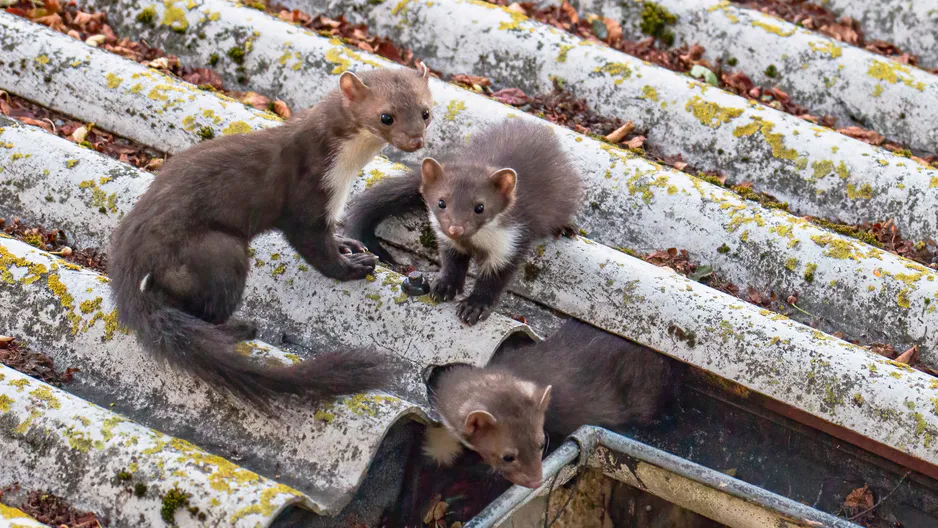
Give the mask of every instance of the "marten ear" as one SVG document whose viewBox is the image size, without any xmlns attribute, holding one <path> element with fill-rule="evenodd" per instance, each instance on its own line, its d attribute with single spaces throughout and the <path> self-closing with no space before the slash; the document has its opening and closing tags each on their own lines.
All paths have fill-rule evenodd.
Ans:
<svg viewBox="0 0 938 528">
<path fill-rule="evenodd" d="M 549 384 L 544 390 L 540 398 L 540 401 L 538 405 L 538 410 L 542 411 L 546 411 L 550 401 L 550 397 L 552 388 Z"/>
<path fill-rule="evenodd" d="M 501 194 L 509 201 L 513 200 L 517 177 L 517 173 L 512 168 L 504 168 L 495 172 L 490 176 L 490 180 Z"/>
<path fill-rule="evenodd" d="M 433 158 L 427 157 L 422 161 L 421 173 L 423 186 L 431 185 L 440 181 L 443 177 L 443 166 Z"/>
<path fill-rule="evenodd" d="M 354 102 L 360 101 L 366 98 L 369 94 L 370 90 L 357 75 L 349 71 L 345 71 L 340 77 L 340 88 L 345 98 Z"/>
<path fill-rule="evenodd" d="M 466 418 L 463 428 L 464 435 L 468 437 L 481 430 L 494 426 L 497 422 L 494 416 L 488 412 L 483 410 L 477 410 L 471 412 Z"/>
<path fill-rule="evenodd" d="M 418 71 L 422 79 L 424 79 L 427 83 L 429 80 L 429 68 L 422 61 L 418 63 Z"/>
</svg>

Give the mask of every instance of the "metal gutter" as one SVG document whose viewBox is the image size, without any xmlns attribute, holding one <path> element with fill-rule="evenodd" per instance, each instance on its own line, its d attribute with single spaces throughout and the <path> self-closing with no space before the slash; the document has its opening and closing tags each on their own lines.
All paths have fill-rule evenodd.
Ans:
<svg viewBox="0 0 938 528">
<path fill-rule="evenodd" d="M 583 467 L 599 470 L 607 476 L 647 492 L 733 528 L 797 527 L 858 528 L 856 524 L 830 515 L 710 469 L 601 428 L 585 426 L 572 433 L 571 438 L 544 462 L 544 484 L 537 490 L 514 486 L 466 524 L 464 528 L 494 528 L 509 520 L 512 513 L 537 495 L 545 494 L 551 486 L 556 486 L 551 477 L 559 475 L 560 471 Z"/>
</svg>

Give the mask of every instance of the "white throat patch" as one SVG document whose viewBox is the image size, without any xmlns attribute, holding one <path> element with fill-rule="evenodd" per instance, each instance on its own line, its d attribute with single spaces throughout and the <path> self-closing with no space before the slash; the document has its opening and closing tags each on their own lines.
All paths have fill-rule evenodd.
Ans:
<svg viewBox="0 0 938 528">
<path fill-rule="evenodd" d="M 481 273 L 494 273 L 501 269 L 509 263 L 517 251 L 518 242 L 522 234 L 521 229 L 518 225 L 506 226 L 501 225 L 500 218 L 495 218 L 484 226 L 465 241 L 470 246 L 480 251 L 484 255 L 479 255 L 476 259 Z M 456 247 L 462 251 L 466 251 L 465 247 L 459 248 L 459 244 L 445 235 L 437 219 L 434 214 L 429 213 L 429 219 L 432 227 L 437 236 L 437 242 Z"/>
<path fill-rule="evenodd" d="M 334 223 L 341 217 L 349 195 L 353 181 L 367 163 L 371 161 L 386 144 L 384 139 L 366 130 L 362 130 L 356 135 L 342 143 L 339 150 L 335 155 L 333 164 L 324 177 L 324 186 L 330 194 L 326 209 L 327 218 Z"/>
</svg>

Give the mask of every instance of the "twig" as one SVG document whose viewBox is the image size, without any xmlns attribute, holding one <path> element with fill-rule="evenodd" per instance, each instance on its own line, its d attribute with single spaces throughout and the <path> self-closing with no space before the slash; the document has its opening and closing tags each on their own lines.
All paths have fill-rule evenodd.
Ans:
<svg viewBox="0 0 938 528">
<path fill-rule="evenodd" d="M 850 521 L 857 519 L 866 514 L 874 510 L 893 494 L 894 494 L 909 475 L 911 474 L 912 470 L 908 470 L 902 477 L 892 490 L 884 496 L 871 507 L 847 519 Z"/>
</svg>

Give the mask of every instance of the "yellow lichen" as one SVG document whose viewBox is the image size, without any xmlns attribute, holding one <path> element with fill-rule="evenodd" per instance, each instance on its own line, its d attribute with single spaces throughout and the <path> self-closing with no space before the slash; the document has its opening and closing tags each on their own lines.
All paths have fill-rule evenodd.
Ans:
<svg viewBox="0 0 938 528">
<path fill-rule="evenodd" d="M 225 135 L 229 135 L 244 134 L 252 132 L 253 129 L 251 127 L 248 123 L 239 120 L 231 123 L 225 128 L 221 131 Z"/>
<path fill-rule="evenodd" d="M 113 89 L 118 88 L 123 81 L 122 77 L 119 77 L 113 73 L 108 73 L 106 77 L 107 83 L 108 88 Z"/>
<path fill-rule="evenodd" d="M 867 73 L 870 77 L 893 84 L 901 82 L 919 91 L 924 91 L 925 86 L 924 83 L 916 81 L 912 78 L 910 69 L 907 66 L 895 61 L 881 61 L 874 59 L 868 69 Z"/>
<path fill-rule="evenodd" d="M 863 184 L 858 188 L 853 184 L 847 184 L 846 188 L 846 192 L 849 199 L 856 199 L 860 198 L 867 199 L 872 199 L 872 187 L 868 184 Z"/>
<path fill-rule="evenodd" d="M 793 27 L 790 31 L 786 32 L 780 27 L 757 20 L 752 21 L 752 27 L 757 27 L 766 31 L 770 33 L 778 35 L 784 37 L 788 37 L 794 34 L 796 30 Z"/>
<path fill-rule="evenodd" d="M 164 14 L 162 22 L 162 25 L 169 27 L 174 31 L 183 32 L 188 28 L 189 24 L 184 10 L 174 6 L 175 0 L 164 0 Z"/>
<path fill-rule="evenodd" d="M 572 45 L 561 45 L 560 50 L 556 59 L 557 62 L 561 63 L 565 63 L 567 59 L 568 52 L 575 47 Z"/>
<path fill-rule="evenodd" d="M 241 519 L 250 515 L 256 515 L 269 516 L 281 506 L 281 503 L 275 504 L 271 501 L 279 495 L 288 495 L 292 497 L 298 497 L 302 495 L 299 491 L 282 484 L 277 485 L 266 489 L 261 493 L 260 504 L 253 504 L 243 508 L 231 516 L 230 523 L 234 524 Z"/>
<path fill-rule="evenodd" d="M 658 95 L 656 91 L 653 87 L 649 85 L 645 85 L 643 88 L 643 97 L 652 101 L 657 102 L 658 100 Z"/>
<path fill-rule="evenodd" d="M 809 42 L 809 46 L 812 50 L 823 53 L 829 54 L 833 59 L 842 56 L 842 47 L 838 46 L 832 42 L 828 41 L 821 41 L 815 42 Z"/>
<path fill-rule="evenodd" d="M 452 100 L 447 106 L 447 111 L 444 117 L 447 121 L 453 121 L 461 112 L 465 110 L 466 106 L 465 102 L 461 100 Z"/>
<path fill-rule="evenodd" d="M 743 113 L 743 109 L 729 108 L 724 108 L 715 103 L 702 100 L 699 96 L 695 96 L 685 104 L 685 110 L 692 113 L 702 124 L 712 128 L 718 128 L 721 124 L 729 122 L 738 117 Z"/>
</svg>

